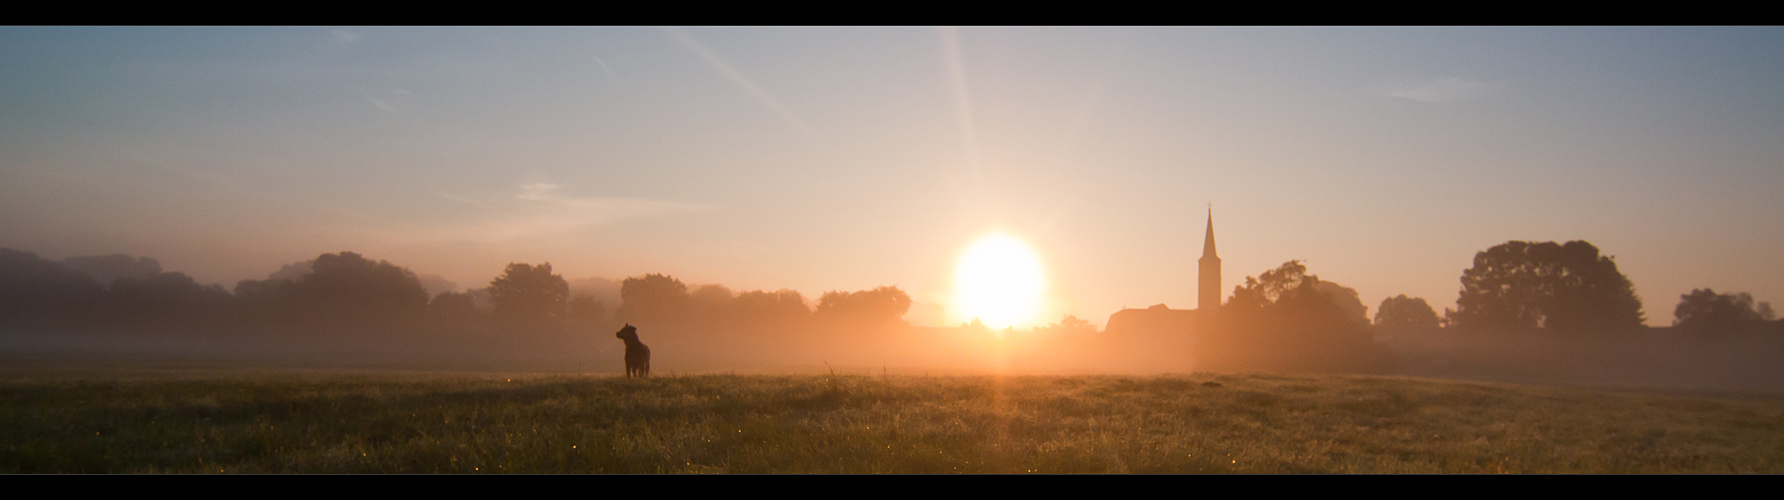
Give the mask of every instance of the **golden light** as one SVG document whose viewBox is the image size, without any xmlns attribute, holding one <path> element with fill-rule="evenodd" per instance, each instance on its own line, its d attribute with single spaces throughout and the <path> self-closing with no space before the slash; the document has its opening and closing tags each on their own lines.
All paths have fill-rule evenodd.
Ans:
<svg viewBox="0 0 1784 500">
<path fill-rule="evenodd" d="M 1043 273 L 1038 256 L 1026 245 L 1017 239 L 1001 234 L 991 234 L 976 241 L 961 256 L 955 275 L 955 299 L 957 309 L 965 319 L 977 318 L 987 326 L 997 329 L 1019 324 L 1033 323 L 1038 316 L 1044 285 Z"/>
</svg>

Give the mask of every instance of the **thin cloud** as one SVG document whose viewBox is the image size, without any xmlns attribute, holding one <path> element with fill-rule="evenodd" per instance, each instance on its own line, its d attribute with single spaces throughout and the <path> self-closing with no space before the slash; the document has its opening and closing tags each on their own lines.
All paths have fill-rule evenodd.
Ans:
<svg viewBox="0 0 1784 500">
<path fill-rule="evenodd" d="M 590 56 L 600 67 L 608 78 L 618 85 L 620 82 L 611 70 L 608 65 L 605 64 L 604 60 L 596 56 Z"/>
<path fill-rule="evenodd" d="M 357 89 L 368 102 L 387 112 L 393 113 L 397 113 L 412 100 L 414 94 L 404 89 L 395 89 L 384 93 L 384 98 L 369 92 L 361 89 Z"/>
<path fill-rule="evenodd" d="M 1408 84 L 1395 85 L 1384 92 L 1388 96 L 1408 99 L 1420 102 L 1437 104 L 1470 101 L 1493 96 L 1502 92 L 1509 85 L 1504 82 L 1487 82 L 1449 77 Z"/>
<path fill-rule="evenodd" d="M 818 132 L 761 88 L 684 32 L 671 27 L 664 30 L 707 62 L 716 70 L 751 94 L 762 104 L 779 115 L 800 131 L 812 137 L 818 137 Z"/>
<path fill-rule="evenodd" d="M 394 103 L 374 97 L 368 94 L 364 97 L 375 106 L 385 111 L 393 113 L 399 111 Z"/>
<path fill-rule="evenodd" d="M 564 194 L 565 185 L 537 182 L 517 186 L 519 191 L 485 202 L 441 192 L 435 193 L 450 200 L 489 209 L 477 222 L 458 222 L 416 230 L 409 235 L 411 239 L 435 241 L 466 241 L 490 243 L 526 238 L 558 236 L 580 233 L 602 225 L 624 220 L 711 210 L 709 206 L 640 198 L 616 197 L 580 197 Z"/>
<path fill-rule="evenodd" d="M 520 186 L 521 192 L 515 199 L 531 204 L 568 209 L 577 216 L 601 223 L 619 219 L 682 212 L 705 210 L 705 206 L 639 198 L 611 197 L 577 197 L 564 195 L 559 191 L 566 186 L 547 183 L 533 183 Z"/>
</svg>

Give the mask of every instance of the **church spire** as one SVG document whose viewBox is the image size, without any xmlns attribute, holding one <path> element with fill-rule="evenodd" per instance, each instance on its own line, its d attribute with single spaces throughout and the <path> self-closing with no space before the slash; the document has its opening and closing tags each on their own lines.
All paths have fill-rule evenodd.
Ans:
<svg viewBox="0 0 1784 500">
<path fill-rule="evenodd" d="M 1203 259 L 1212 257 L 1218 259 L 1212 222 L 1211 203 L 1208 212 L 1208 217 L 1205 236 L 1204 252 Z"/>
<path fill-rule="evenodd" d="M 1205 236 L 1204 253 L 1199 261 L 1198 310 L 1211 311 L 1219 307 L 1221 303 L 1221 261 L 1217 255 L 1212 221 L 1211 204 L 1210 202 Z"/>
</svg>

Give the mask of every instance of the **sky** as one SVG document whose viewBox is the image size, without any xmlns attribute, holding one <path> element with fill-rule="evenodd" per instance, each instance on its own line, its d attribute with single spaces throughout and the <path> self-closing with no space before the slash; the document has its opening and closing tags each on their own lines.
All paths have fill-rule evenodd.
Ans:
<svg viewBox="0 0 1784 500">
<path fill-rule="evenodd" d="M 117 253 L 155 257 L 168 269 L 229 287 L 325 252 L 353 251 L 472 287 L 484 286 L 510 262 L 549 263 L 568 279 L 666 273 L 687 282 L 805 294 L 899 286 L 917 302 L 907 320 L 924 325 L 956 324 L 954 265 L 976 240 L 997 233 L 1027 243 L 1046 274 L 1039 323 L 1074 315 L 1100 325 L 1122 307 L 1195 307 L 1197 266 L 1211 203 L 1226 292 L 1247 277 L 1300 258 L 1311 273 L 1357 290 L 1372 313 L 1383 298 L 1404 294 L 1450 308 L 1475 253 L 1507 241 L 1589 241 L 1614 259 L 1635 286 L 1650 325 L 1669 325 L 1679 296 L 1699 287 L 1784 302 L 1784 28 L 381 28 L 371 27 L 181 28 L 0 27 L 0 245 L 52 258 Z"/>
</svg>

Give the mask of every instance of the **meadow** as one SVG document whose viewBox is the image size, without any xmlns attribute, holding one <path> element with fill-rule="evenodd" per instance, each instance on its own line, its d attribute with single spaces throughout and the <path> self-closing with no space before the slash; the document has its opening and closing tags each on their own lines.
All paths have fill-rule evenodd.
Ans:
<svg viewBox="0 0 1784 500">
<path fill-rule="evenodd" d="M 293 370 L 57 368 L 13 365 L 0 370 L 0 473 L 1784 473 L 1784 399 L 1776 395 L 1540 386 L 1394 377 L 1201 373 L 1157 376 L 681 375 L 638 380 L 602 375 L 451 373 Z"/>
</svg>

